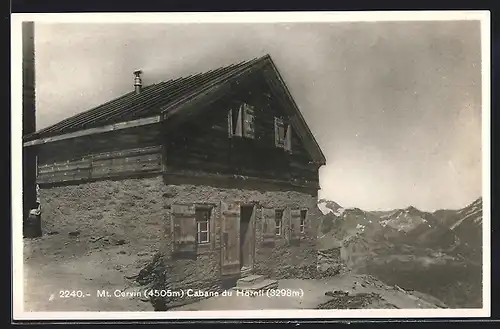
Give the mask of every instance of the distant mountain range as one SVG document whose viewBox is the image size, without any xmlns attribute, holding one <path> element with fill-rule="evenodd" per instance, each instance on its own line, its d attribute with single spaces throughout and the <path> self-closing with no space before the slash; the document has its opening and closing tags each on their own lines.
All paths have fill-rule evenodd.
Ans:
<svg viewBox="0 0 500 329">
<path fill-rule="evenodd" d="M 402 209 L 387 211 L 364 211 L 358 208 L 345 208 L 333 201 L 322 199 L 317 203 L 322 215 L 318 242 L 320 249 L 339 248 L 342 261 L 354 271 L 372 274 L 389 284 L 395 284 L 433 295 L 453 307 L 480 307 L 481 300 L 482 238 L 482 197 L 462 209 L 454 210 L 445 209 L 432 212 L 422 211 L 412 206 Z M 474 289 L 471 293 L 466 289 Z"/>
</svg>

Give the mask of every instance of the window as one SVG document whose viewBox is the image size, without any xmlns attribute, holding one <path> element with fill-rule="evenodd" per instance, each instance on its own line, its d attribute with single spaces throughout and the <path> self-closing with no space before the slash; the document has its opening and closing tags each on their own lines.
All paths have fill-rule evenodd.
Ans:
<svg viewBox="0 0 500 329">
<path fill-rule="evenodd" d="M 228 123 L 229 137 L 238 136 L 242 137 L 241 136 L 242 127 L 241 126 L 241 111 L 238 109 L 230 109 L 228 113 Z"/>
<path fill-rule="evenodd" d="M 40 189 L 38 184 L 36 184 L 36 204 L 38 209 L 40 209 L 41 205 L 40 196 Z"/>
<path fill-rule="evenodd" d="M 277 147 L 284 147 L 285 139 L 285 130 L 283 120 L 280 118 L 275 117 L 275 143 Z"/>
<path fill-rule="evenodd" d="M 289 152 L 291 152 L 291 134 L 292 130 L 290 124 L 286 125 L 283 120 L 283 119 L 276 117 L 275 118 L 275 143 L 276 147 L 282 148 Z"/>
<path fill-rule="evenodd" d="M 300 217 L 300 233 L 304 233 L 305 231 L 305 227 L 307 214 L 307 210 L 301 210 Z"/>
<path fill-rule="evenodd" d="M 254 116 L 254 107 L 248 104 L 244 103 L 237 109 L 230 109 L 228 115 L 228 127 L 229 137 L 237 136 L 238 137 L 244 137 L 253 139 L 255 137 Z"/>
<path fill-rule="evenodd" d="M 247 104 L 242 104 L 243 110 L 243 136 L 249 138 L 253 139 L 255 137 L 254 120 L 254 108 L 251 106 Z"/>
<path fill-rule="evenodd" d="M 283 210 L 275 210 L 275 235 L 279 236 L 280 235 L 281 235 L 282 230 L 282 226 Z"/>
<path fill-rule="evenodd" d="M 198 244 L 202 244 L 209 243 L 210 241 L 210 209 L 201 208 L 197 208 L 196 211 L 197 234 L 197 242 Z"/>
</svg>

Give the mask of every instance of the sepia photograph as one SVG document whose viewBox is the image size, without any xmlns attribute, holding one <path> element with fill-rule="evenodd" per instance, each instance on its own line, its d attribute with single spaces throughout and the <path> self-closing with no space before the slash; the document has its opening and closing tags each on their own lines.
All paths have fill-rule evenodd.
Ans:
<svg viewBox="0 0 500 329">
<path fill-rule="evenodd" d="M 490 249 L 490 174 L 490 17 L 487 11 L 416 12 L 123 14 L 12 14 L 12 183 L 13 299 L 14 319 L 101 319 L 262 318 L 487 317 L 490 313 Z"/>
</svg>

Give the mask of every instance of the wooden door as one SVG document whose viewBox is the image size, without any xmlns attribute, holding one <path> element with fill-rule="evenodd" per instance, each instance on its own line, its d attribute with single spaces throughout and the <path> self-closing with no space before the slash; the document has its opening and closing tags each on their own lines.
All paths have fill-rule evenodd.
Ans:
<svg viewBox="0 0 500 329">
<path fill-rule="evenodd" d="M 240 271 L 240 205 L 235 203 L 229 203 L 221 202 L 221 275 L 226 276 L 230 276 L 239 275 Z"/>
<path fill-rule="evenodd" d="M 244 268 L 249 269 L 253 269 L 253 261 L 255 249 L 255 205 L 246 205 L 240 207 L 240 253 L 241 257 L 240 262 L 242 266 L 242 271 Z"/>
</svg>

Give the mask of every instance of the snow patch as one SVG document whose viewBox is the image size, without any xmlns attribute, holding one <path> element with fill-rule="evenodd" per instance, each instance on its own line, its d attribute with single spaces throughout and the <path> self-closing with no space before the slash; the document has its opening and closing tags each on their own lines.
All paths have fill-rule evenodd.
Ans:
<svg viewBox="0 0 500 329">
<path fill-rule="evenodd" d="M 326 206 L 326 202 L 320 202 L 322 203 L 318 203 L 318 207 L 323 214 L 323 215 L 327 215 L 329 213 L 333 212 L 333 210 L 327 207 Z"/>
<path fill-rule="evenodd" d="M 382 227 L 386 227 L 388 224 L 390 220 L 383 220 L 379 222 Z"/>
<path fill-rule="evenodd" d="M 339 208 L 333 213 L 337 216 L 342 216 L 344 214 L 345 210 L 344 208 Z"/>
<path fill-rule="evenodd" d="M 465 220 L 479 214 L 481 210 L 476 210 L 475 212 L 467 214 L 467 215 L 458 221 L 449 228 L 452 230 L 453 230 L 458 226 Z M 482 216 L 477 216 L 480 218 L 482 218 Z M 476 218 L 475 218 L 474 221 L 478 219 Z"/>
<path fill-rule="evenodd" d="M 473 207 L 467 211 L 466 214 L 467 215 L 469 215 L 473 213 L 478 211 L 479 209 L 477 207 Z"/>
<path fill-rule="evenodd" d="M 365 226 L 360 224 L 357 224 L 356 229 L 357 229 L 361 232 L 364 232 L 365 228 Z"/>
</svg>

